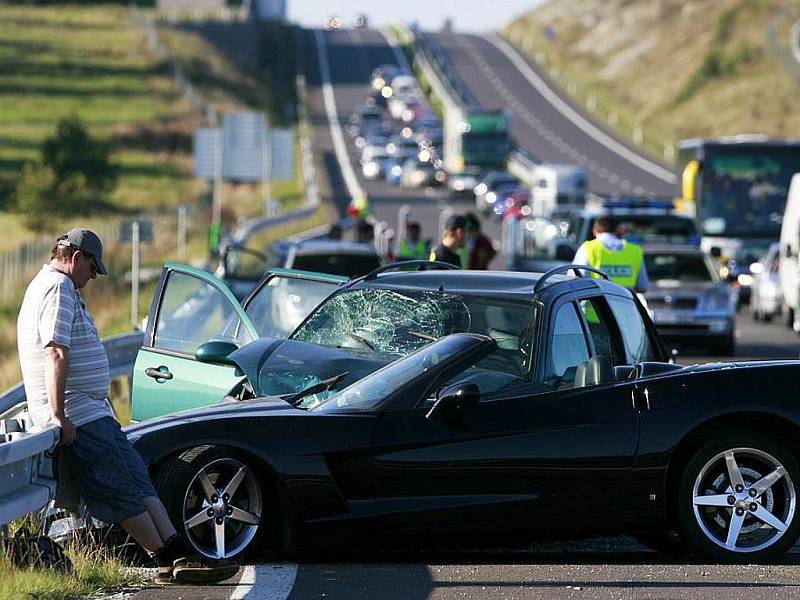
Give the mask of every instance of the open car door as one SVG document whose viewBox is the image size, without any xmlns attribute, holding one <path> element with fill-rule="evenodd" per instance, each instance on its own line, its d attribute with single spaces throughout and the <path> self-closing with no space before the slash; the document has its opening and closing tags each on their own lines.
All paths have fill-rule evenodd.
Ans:
<svg viewBox="0 0 800 600">
<path fill-rule="evenodd" d="M 133 374 L 132 419 L 141 420 L 216 403 L 244 377 L 234 366 L 199 361 L 195 355 L 199 347 L 212 340 L 224 340 L 240 347 L 260 337 L 287 337 L 308 314 L 346 279 L 341 277 L 279 269 L 269 272 L 242 306 L 224 283 L 212 274 L 183 264 L 169 262 L 163 269 L 150 311 L 143 344 L 137 356 Z"/>
</svg>

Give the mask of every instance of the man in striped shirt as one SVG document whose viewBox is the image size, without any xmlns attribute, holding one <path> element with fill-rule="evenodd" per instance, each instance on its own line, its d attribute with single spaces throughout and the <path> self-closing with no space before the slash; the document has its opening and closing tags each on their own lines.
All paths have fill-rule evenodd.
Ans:
<svg viewBox="0 0 800 600">
<path fill-rule="evenodd" d="M 86 309 L 79 291 L 99 274 L 108 274 L 102 259 L 102 243 L 94 232 L 84 229 L 74 229 L 58 239 L 52 251 L 50 264 L 44 265 L 27 288 L 18 319 L 18 350 L 30 415 L 38 428 L 54 424 L 61 432 L 61 449 L 65 454 L 70 471 L 92 516 L 107 523 L 119 523 L 134 539 L 155 556 L 159 566 L 158 583 L 220 581 L 234 575 L 239 567 L 231 563 L 203 564 L 188 556 L 188 545 L 177 533 L 153 487 L 144 463 L 114 419 L 107 395 L 110 379 L 108 359 L 92 318 Z"/>
</svg>

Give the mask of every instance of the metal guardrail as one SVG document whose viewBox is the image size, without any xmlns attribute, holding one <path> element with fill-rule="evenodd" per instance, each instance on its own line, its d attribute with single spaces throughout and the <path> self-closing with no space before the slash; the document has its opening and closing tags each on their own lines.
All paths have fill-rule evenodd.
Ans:
<svg viewBox="0 0 800 600">
<path fill-rule="evenodd" d="M 413 42 L 414 60 L 426 73 L 434 76 L 452 103 L 461 108 L 472 109 L 477 109 L 481 107 L 460 80 L 448 59 L 446 54 L 435 39 L 417 29 L 411 31 Z M 510 153 L 507 166 L 509 172 L 526 184 L 531 186 L 535 185 L 534 168 L 540 162 L 519 147 Z"/>
<path fill-rule="evenodd" d="M 52 471 L 52 465 L 49 455 L 59 441 L 59 430 L 53 427 L 31 432 L 32 423 L 25 413 L 25 391 L 21 383 L 0 394 L 0 526 L 46 506 L 56 493 L 56 483 Z M 143 336 L 141 331 L 109 338 L 103 341 L 107 353 L 112 378 L 131 374 L 137 353 L 142 344 Z"/>
</svg>

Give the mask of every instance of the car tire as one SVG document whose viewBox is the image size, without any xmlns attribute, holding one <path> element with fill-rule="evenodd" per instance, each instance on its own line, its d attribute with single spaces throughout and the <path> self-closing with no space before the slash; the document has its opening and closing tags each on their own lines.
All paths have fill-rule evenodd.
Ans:
<svg viewBox="0 0 800 600">
<path fill-rule="evenodd" d="M 800 468 L 795 458 L 788 450 L 766 438 L 750 434 L 734 433 L 723 439 L 711 441 L 698 450 L 687 463 L 680 477 L 676 508 L 679 535 L 690 547 L 711 560 L 734 563 L 750 563 L 771 560 L 785 553 L 795 542 L 800 532 L 800 515 L 797 510 L 798 488 L 800 484 Z M 767 485 L 763 478 L 769 475 L 776 478 Z M 765 483 L 762 490 L 758 482 Z"/>
<path fill-rule="evenodd" d="M 269 513 L 262 472 L 252 459 L 230 448 L 212 445 L 193 448 L 173 457 L 159 466 L 153 475 L 153 483 L 177 531 L 184 536 L 198 553 L 212 559 L 245 557 L 254 553 L 268 537 L 264 515 Z"/>
</svg>

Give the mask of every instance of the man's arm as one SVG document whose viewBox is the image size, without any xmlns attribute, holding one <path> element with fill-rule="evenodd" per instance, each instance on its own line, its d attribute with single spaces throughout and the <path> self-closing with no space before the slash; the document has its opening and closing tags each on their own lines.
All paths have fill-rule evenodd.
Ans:
<svg viewBox="0 0 800 600">
<path fill-rule="evenodd" d="M 66 416 L 65 411 L 65 392 L 69 363 L 69 348 L 51 341 L 44 349 L 45 359 L 45 384 L 53 423 L 61 429 L 61 444 L 67 446 L 75 440 L 76 434 L 76 428 Z"/>
<path fill-rule="evenodd" d="M 635 285 L 635 290 L 637 293 L 644 294 L 648 290 L 649 286 L 649 277 L 643 260 Z"/>
</svg>

